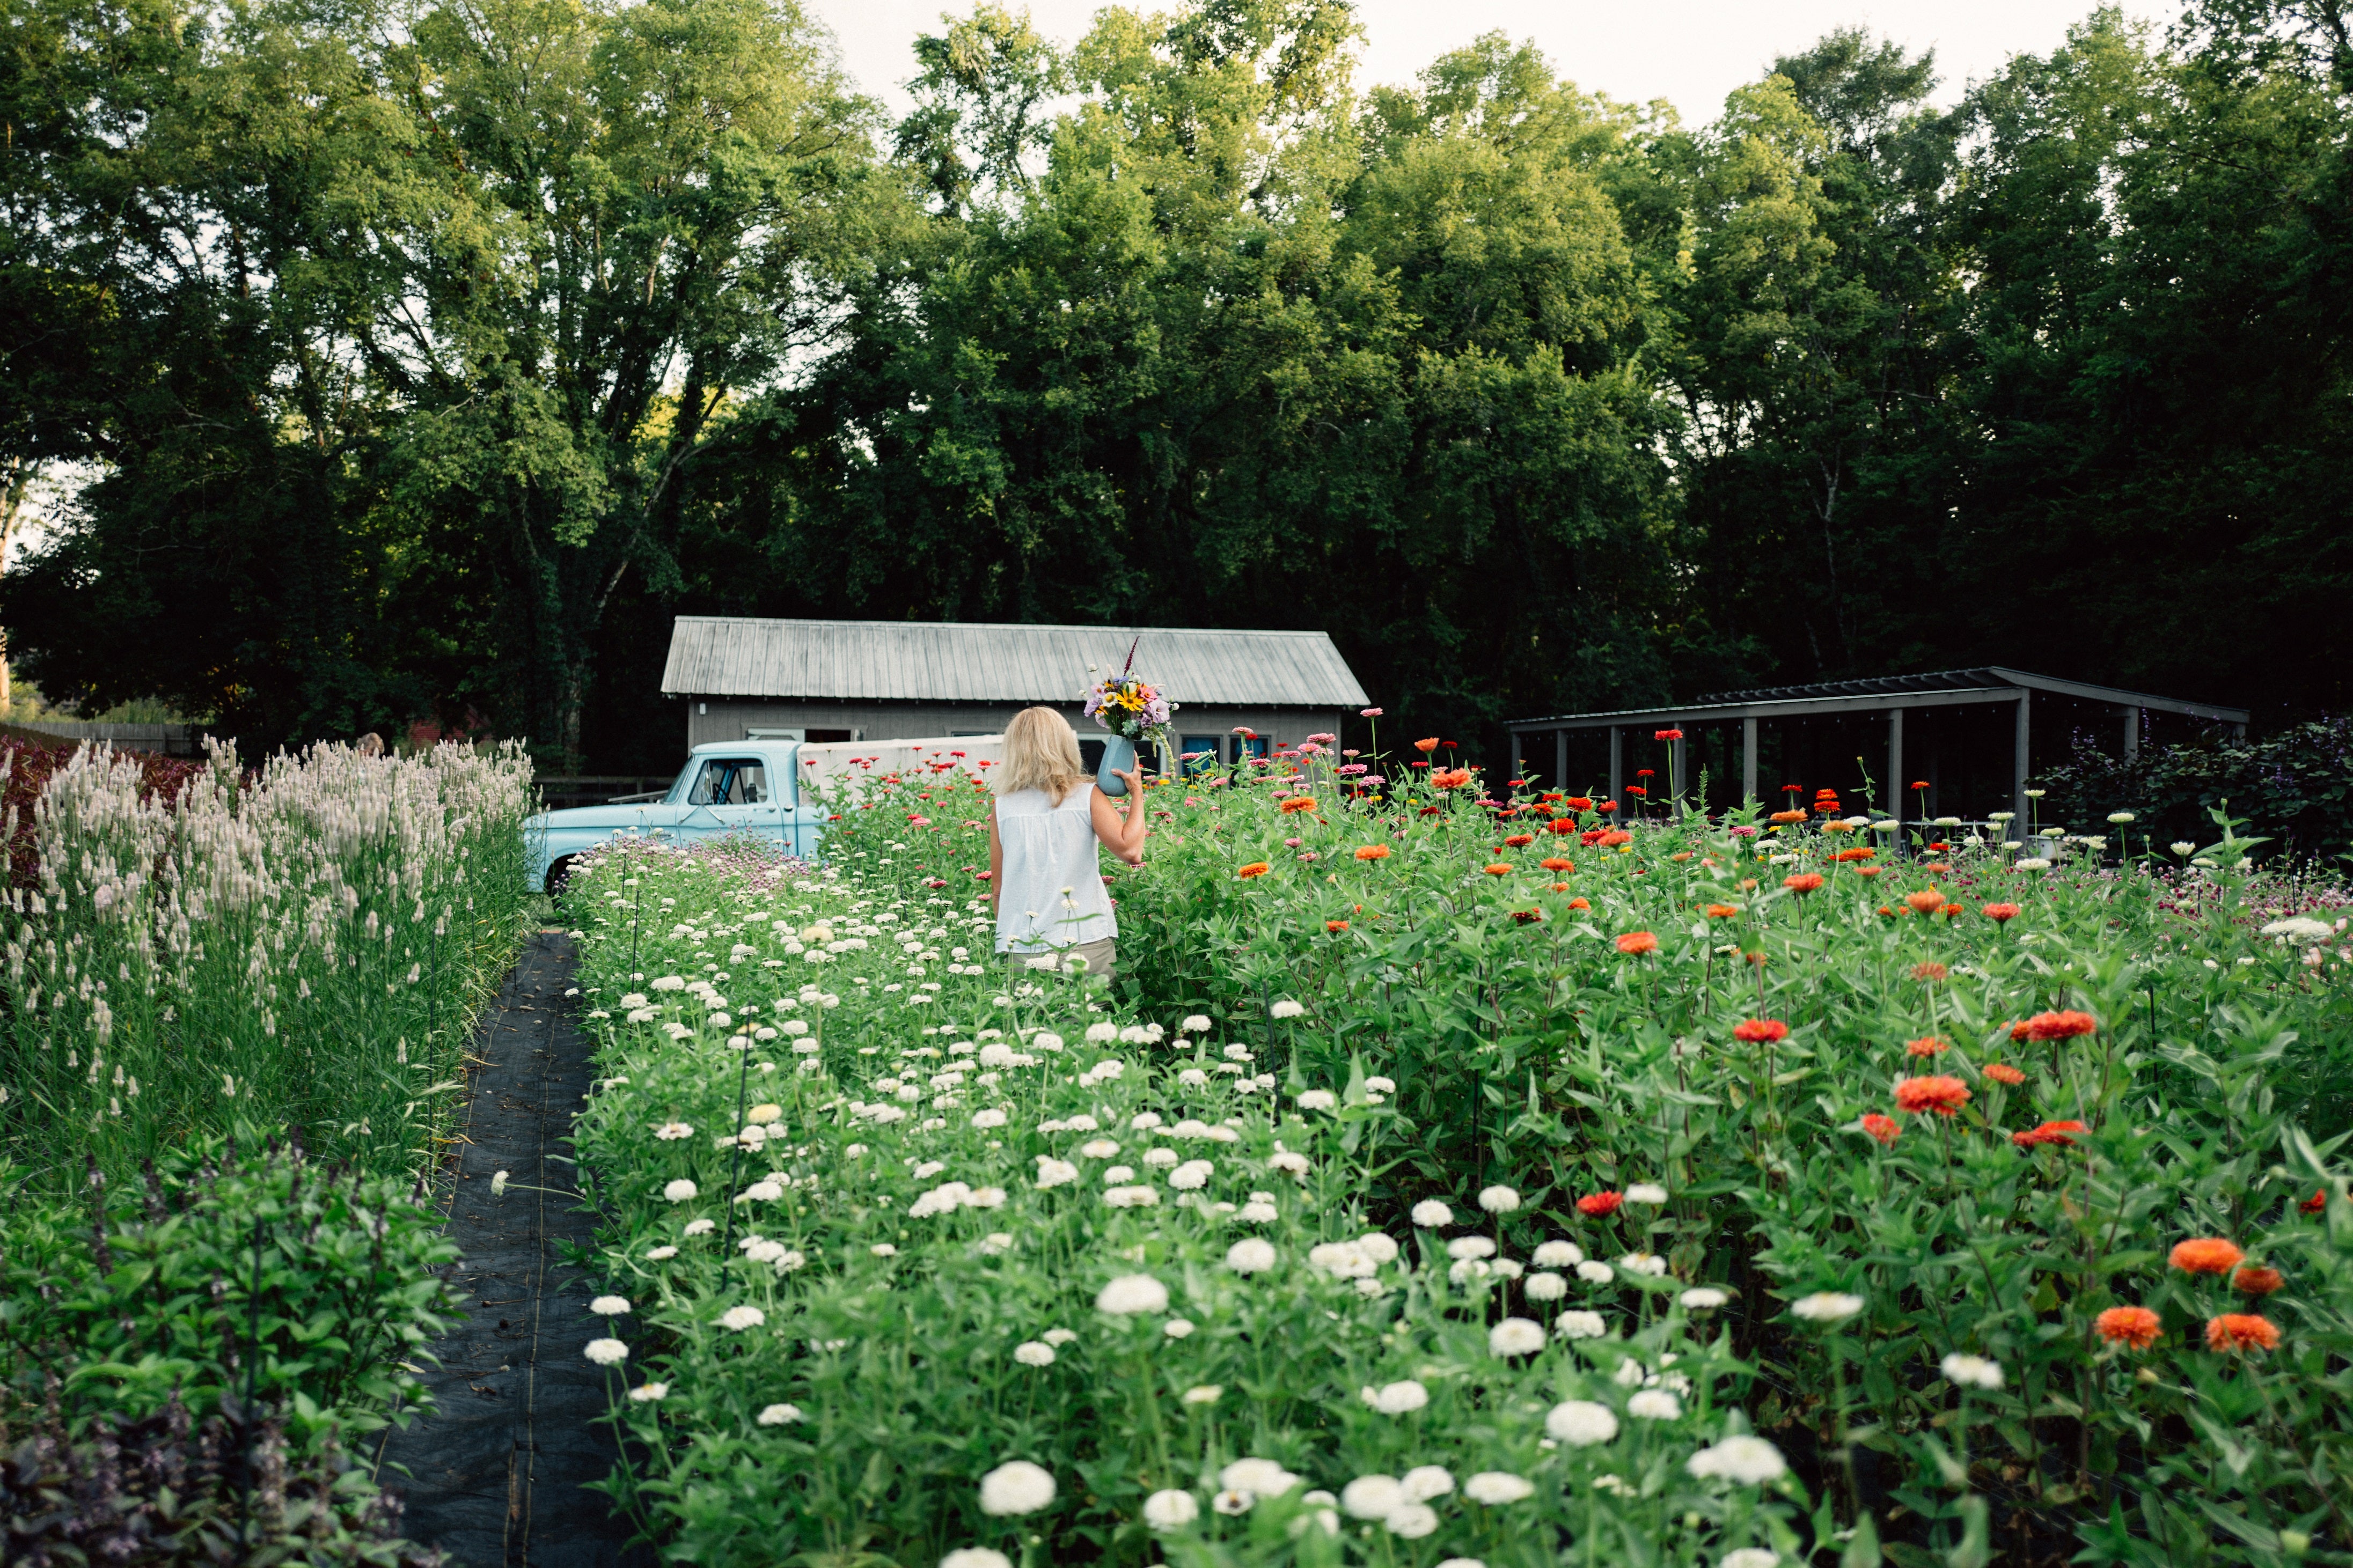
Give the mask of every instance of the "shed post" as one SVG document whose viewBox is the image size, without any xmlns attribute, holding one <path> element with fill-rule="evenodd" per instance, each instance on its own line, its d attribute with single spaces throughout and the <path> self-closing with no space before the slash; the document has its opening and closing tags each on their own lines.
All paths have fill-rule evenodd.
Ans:
<svg viewBox="0 0 2353 1568">
<path fill-rule="evenodd" d="M 2025 795 L 2030 772 L 2031 691 L 2021 687 L 2017 693 L 2014 724 L 2012 771 L 2013 777 L 2012 809 L 2018 814 L 2016 821 L 2030 820 L 2029 803 Z"/>
<path fill-rule="evenodd" d="M 1609 796 L 1617 810 L 1622 815 L 1622 731 L 1620 726 L 1612 725 L 1609 727 Z"/>
<path fill-rule="evenodd" d="M 1901 802 L 1904 795 L 1904 742 L 1905 710 L 1897 708 L 1889 710 L 1888 789 L 1891 802 L 1890 814 L 1899 823 L 1899 829 L 1894 836 L 1893 842 L 1900 847 L 1902 840 L 1900 826 L 1902 816 Z"/>
<path fill-rule="evenodd" d="M 1744 804 L 1756 800 L 1757 792 L 1758 755 L 1758 721 L 1754 716 L 1742 719 L 1742 788 Z"/>
<path fill-rule="evenodd" d="M 1682 820 L 1685 814 L 1682 789 L 1690 785 L 1686 757 L 1686 741 L 1681 737 L 1670 742 L 1671 752 L 1671 773 L 1673 793 L 1672 814 L 1674 820 Z M 1702 802 L 1703 816 L 1704 807 Z"/>
<path fill-rule="evenodd" d="M 2137 706 L 2125 709 L 2122 742 L 2124 760 L 2130 762 L 2137 759 L 2140 744 L 2141 711 Z"/>
<path fill-rule="evenodd" d="M 1568 752 L 1568 731 L 1563 729 L 1555 731 L 1555 767 L 1552 785 L 1556 790 L 1566 791 L 1569 786 L 1567 781 Z"/>
</svg>

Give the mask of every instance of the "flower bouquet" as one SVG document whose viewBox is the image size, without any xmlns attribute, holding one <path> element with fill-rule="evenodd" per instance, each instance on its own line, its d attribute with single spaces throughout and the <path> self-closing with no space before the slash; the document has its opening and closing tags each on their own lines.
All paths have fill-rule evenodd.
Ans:
<svg viewBox="0 0 2353 1568">
<path fill-rule="evenodd" d="M 1082 711 L 1114 738 L 1106 744 L 1097 777 L 1098 787 L 1114 798 L 1125 793 L 1125 784 L 1115 775 L 1134 768 L 1137 742 L 1151 741 L 1166 744 L 1168 721 L 1177 707 L 1156 688 L 1133 674 L 1133 662 L 1140 637 L 1132 645 L 1125 665 L 1118 675 L 1101 680 L 1088 689 Z"/>
</svg>

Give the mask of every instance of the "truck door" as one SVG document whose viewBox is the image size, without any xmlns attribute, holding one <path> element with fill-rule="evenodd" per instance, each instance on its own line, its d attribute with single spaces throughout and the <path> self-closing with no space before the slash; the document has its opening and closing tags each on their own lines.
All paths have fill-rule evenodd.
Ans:
<svg viewBox="0 0 2353 1568">
<path fill-rule="evenodd" d="M 688 792 L 676 832 L 682 839 L 709 838 L 734 830 L 766 838 L 776 835 L 780 826 L 779 805 L 767 758 L 757 754 L 713 755 L 704 759 Z"/>
</svg>

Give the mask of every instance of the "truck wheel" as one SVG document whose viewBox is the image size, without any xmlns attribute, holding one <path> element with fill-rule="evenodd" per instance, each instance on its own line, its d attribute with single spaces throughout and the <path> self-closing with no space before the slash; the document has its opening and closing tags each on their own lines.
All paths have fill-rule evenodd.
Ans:
<svg viewBox="0 0 2353 1568">
<path fill-rule="evenodd" d="M 545 879 L 544 890 L 550 898 L 561 898 L 571 878 L 573 857 L 565 856 L 551 864 Z"/>
</svg>

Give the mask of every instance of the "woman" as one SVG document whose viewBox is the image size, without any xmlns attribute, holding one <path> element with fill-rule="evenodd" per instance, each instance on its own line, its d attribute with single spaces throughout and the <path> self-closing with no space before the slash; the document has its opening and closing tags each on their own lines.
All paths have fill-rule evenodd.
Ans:
<svg viewBox="0 0 2353 1568">
<path fill-rule="evenodd" d="M 1140 866 L 1145 833 L 1141 768 L 1118 775 L 1128 784 L 1124 818 L 1086 775 L 1071 726 L 1055 709 L 1036 706 L 1020 711 L 1008 725 L 990 825 L 990 883 L 997 952 L 1037 968 L 1062 967 L 1108 975 L 1114 963 L 1116 925 L 1097 858 L 1098 841 L 1131 866 Z"/>
</svg>

